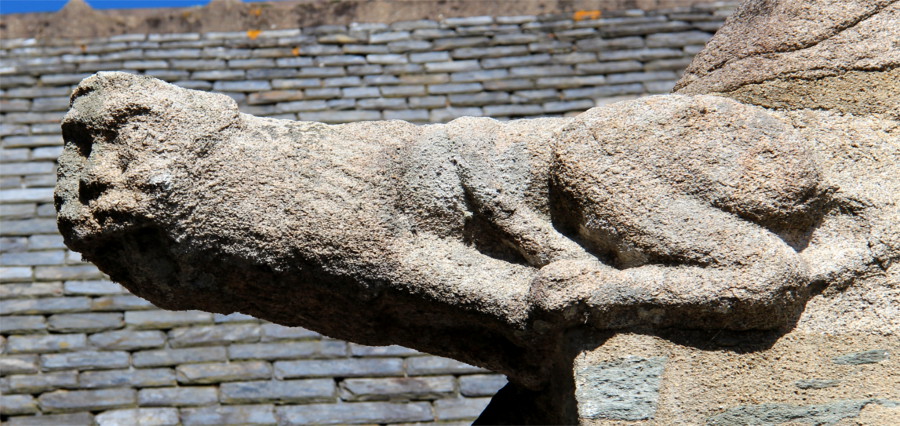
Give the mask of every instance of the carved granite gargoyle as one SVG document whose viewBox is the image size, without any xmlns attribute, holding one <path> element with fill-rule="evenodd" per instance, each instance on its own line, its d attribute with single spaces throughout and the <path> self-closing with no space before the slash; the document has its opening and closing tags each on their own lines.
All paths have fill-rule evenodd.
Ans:
<svg viewBox="0 0 900 426">
<path fill-rule="evenodd" d="M 162 307 L 248 313 L 286 323 L 299 324 L 345 338 L 382 341 L 375 335 L 398 335 L 385 340 L 418 346 L 416 341 L 444 335 L 443 328 L 497 333 L 517 347 L 543 331 L 582 322 L 598 328 L 619 328 L 634 324 L 738 329 L 779 327 L 808 282 L 808 271 L 798 254 L 776 234 L 803 231 L 814 223 L 825 198 L 817 167 L 792 128 L 761 109 L 716 96 L 653 97 L 588 112 L 576 118 L 499 122 L 489 119 L 461 119 L 446 125 L 417 126 L 402 122 L 364 123 L 335 126 L 264 119 L 241 114 L 230 97 L 178 88 L 150 78 L 122 73 L 101 73 L 82 82 L 73 95 L 72 107 L 63 124 L 66 149 L 62 157 L 58 191 L 59 223 L 69 245 L 135 292 Z"/>
<path fill-rule="evenodd" d="M 400 344 L 480 365 L 508 374 L 518 384 L 536 388 L 547 379 L 546 355 L 565 330 L 581 325 L 601 329 L 672 327 L 741 330 L 784 327 L 807 299 L 809 283 L 838 275 L 844 269 L 810 266 L 801 254 L 821 217 L 842 201 L 832 195 L 841 190 L 822 175 L 807 132 L 783 115 L 724 97 L 701 95 L 656 96 L 596 108 L 574 118 L 551 118 L 505 122 L 468 117 L 442 125 L 417 126 L 398 121 L 330 125 L 259 118 L 241 113 L 227 96 L 182 89 L 152 78 L 122 73 L 101 73 L 83 81 L 73 93 L 71 109 L 62 124 L 65 142 L 56 194 L 59 224 L 67 245 L 134 292 L 163 308 L 246 313 L 283 324 L 304 326 L 338 338 L 369 344 Z"/>
</svg>

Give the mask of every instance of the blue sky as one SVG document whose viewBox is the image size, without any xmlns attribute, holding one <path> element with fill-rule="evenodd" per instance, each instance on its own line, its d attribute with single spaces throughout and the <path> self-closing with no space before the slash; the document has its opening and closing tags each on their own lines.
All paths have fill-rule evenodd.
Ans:
<svg viewBox="0 0 900 426">
<path fill-rule="evenodd" d="M 147 8 L 172 7 L 184 7 L 207 4 L 210 0 L 85 0 L 95 9 Z M 0 14 L 32 12 L 41 12 L 56 11 L 62 8 L 68 0 L 0 0 Z"/>
</svg>

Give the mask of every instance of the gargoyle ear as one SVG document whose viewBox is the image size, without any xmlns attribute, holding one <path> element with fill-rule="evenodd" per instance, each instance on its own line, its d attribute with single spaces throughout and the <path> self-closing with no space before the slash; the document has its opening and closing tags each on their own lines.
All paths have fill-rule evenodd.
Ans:
<svg viewBox="0 0 900 426">
<path fill-rule="evenodd" d="M 147 115 L 152 113 L 151 108 L 145 105 L 132 103 L 119 104 L 106 102 L 98 92 L 93 93 L 98 93 L 80 97 L 75 107 L 69 110 L 61 123 L 62 134 L 65 144 L 74 146 L 82 156 L 89 157 L 93 144 L 100 142 L 105 143 L 115 143 L 121 127 L 132 121 L 135 117 Z"/>
<path fill-rule="evenodd" d="M 70 99 L 70 109 L 62 123 L 65 140 L 83 138 L 84 134 L 94 138 L 103 137 L 112 140 L 118 128 L 129 121 L 134 117 L 151 113 L 154 104 L 138 94 L 152 92 L 156 89 L 145 86 L 158 86 L 159 81 L 148 77 L 119 72 L 101 72 L 85 79 L 74 89 Z"/>
<path fill-rule="evenodd" d="M 223 128 L 234 124 L 238 121 L 240 113 L 237 104 L 234 99 L 222 94 L 190 90 L 167 84 L 167 97 L 169 101 L 164 103 L 169 111 L 164 113 L 170 116 L 172 120 L 181 122 L 192 127 L 200 134 L 212 134 Z"/>
<path fill-rule="evenodd" d="M 199 126 L 220 129 L 235 122 L 239 116 L 237 103 L 228 96 L 185 89 L 151 77 L 119 72 L 101 72 L 83 80 L 72 93 L 70 112 L 77 109 L 79 116 L 66 116 L 69 121 L 80 120 L 92 127 L 104 127 L 113 128 L 138 115 L 152 114 L 156 116 L 153 120 L 173 124 L 188 125 L 195 128 Z"/>
</svg>

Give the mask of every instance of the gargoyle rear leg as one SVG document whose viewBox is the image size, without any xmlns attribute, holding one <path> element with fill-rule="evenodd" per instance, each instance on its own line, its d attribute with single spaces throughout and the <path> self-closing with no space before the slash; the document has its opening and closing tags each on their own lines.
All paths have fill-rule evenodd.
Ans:
<svg viewBox="0 0 900 426">
<path fill-rule="evenodd" d="M 540 311 L 562 313 L 568 317 L 581 318 L 600 328 L 612 328 L 639 324 L 664 326 L 675 325 L 730 329 L 771 328 L 781 325 L 807 282 L 807 270 L 799 255 L 776 235 L 758 225 L 711 206 L 697 198 L 676 192 L 671 185 L 623 159 L 599 157 L 582 161 L 557 164 L 556 185 L 577 223 L 566 224 L 577 233 L 573 236 L 612 265 L 600 267 L 582 262 L 560 261 L 544 267 L 531 292 L 533 302 Z"/>
</svg>

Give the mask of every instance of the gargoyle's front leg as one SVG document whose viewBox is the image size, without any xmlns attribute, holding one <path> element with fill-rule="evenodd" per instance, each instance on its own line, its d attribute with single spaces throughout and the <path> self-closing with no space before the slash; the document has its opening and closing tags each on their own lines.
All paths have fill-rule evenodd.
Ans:
<svg viewBox="0 0 900 426">
<path fill-rule="evenodd" d="M 467 145 L 458 154 L 457 174 L 471 213 L 480 217 L 500 234 L 506 245 L 513 248 L 532 267 L 541 267 L 558 260 L 590 260 L 595 258 L 573 241 L 555 229 L 548 213 L 540 213 L 536 205 L 547 201 L 530 199 L 527 188 L 532 181 L 545 181 L 546 177 L 527 166 L 534 161 L 529 158 L 526 143 L 520 142 L 513 148 L 507 147 L 505 152 L 494 145 L 477 140 Z M 506 124 L 495 132 L 508 131 L 516 124 Z M 548 155 L 540 161 L 548 165 L 550 160 Z M 500 126 L 492 121 L 488 123 Z M 498 174 L 498 168 L 504 172 Z"/>
<path fill-rule="evenodd" d="M 464 178 L 463 183 L 470 199 L 474 200 L 476 213 L 483 216 L 503 234 L 509 244 L 532 266 L 539 268 L 556 261 L 569 260 L 578 260 L 586 262 L 597 262 L 596 258 L 575 242 L 555 229 L 549 217 L 540 214 L 521 201 L 484 187 L 470 185 Z"/>
<path fill-rule="evenodd" d="M 387 252 L 386 265 L 390 265 L 391 286 L 398 289 L 402 295 L 378 316 L 380 324 L 372 324 L 383 332 L 387 329 L 403 328 L 402 338 L 395 342 L 433 353 L 451 357 L 509 375 L 511 380 L 531 387 L 547 379 L 549 365 L 543 355 L 545 349 L 542 344 L 536 344 L 528 323 L 531 312 L 528 295 L 529 289 L 538 273 L 536 268 L 493 258 L 480 252 L 474 247 L 456 239 L 439 237 L 419 231 L 414 237 L 396 239 Z M 391 292 L 386 292 L 376 303 L 386 303 Z M 486 346 L 493 348 L 488 354 L 474 349 Z M 417 303 L 398 303 L 411 296 Z"/>
</svg>

